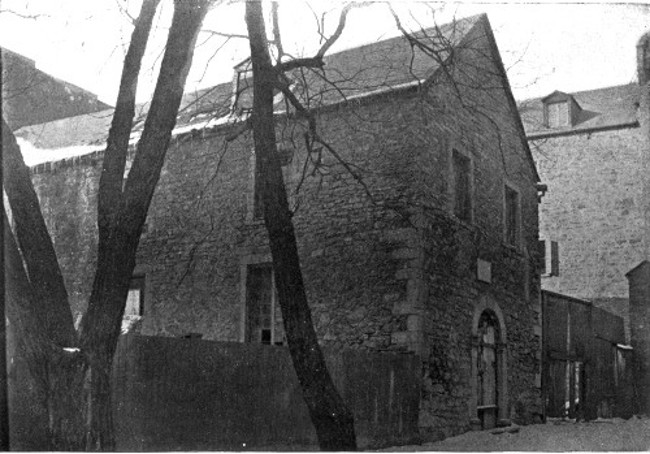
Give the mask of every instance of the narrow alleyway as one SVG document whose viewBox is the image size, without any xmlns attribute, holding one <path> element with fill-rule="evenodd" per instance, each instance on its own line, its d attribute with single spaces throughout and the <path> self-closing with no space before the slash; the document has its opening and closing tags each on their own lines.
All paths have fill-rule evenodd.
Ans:
<svg viewBox="0 0 650 454">
<path fill-rule="evenodd" d="M 447 451 L 468 452 L 507 451 L 650 451 L 650 417 L 634 417 L 628 420 L 616 418 L 590 422 L 550 421 L 545 424 L 518 427 L 514 426 L 505 430 L 471 432 L 434 443 L 390 448 L 386 451 Z"/>
</svg>

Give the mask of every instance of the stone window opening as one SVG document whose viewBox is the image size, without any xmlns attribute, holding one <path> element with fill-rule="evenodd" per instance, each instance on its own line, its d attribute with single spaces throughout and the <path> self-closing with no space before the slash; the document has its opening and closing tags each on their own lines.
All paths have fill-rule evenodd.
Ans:
<svg viewBox="0 0 650 454">
<path fill-rule="evenodd" d="M 504 187 L 504 239 L 506 244 L 517 248 L 520 246 L 521 224 L 521 216 L 520 197 L 518 191 L 506 184 Z"/>
<path fill-rule="evenodd" d="M 569 108 L 567 101 L 562 101 L 558 102 L 550 103 L 545 105 L 546 117 L 546 126 L 550 128 L 556 128 L 570 125 Z"/>
<path fill-rule="evenodd" d="M 285 339 L 283 322 L 274 279 L 272 266 L 268 264 L 247 265 L 246 288 L 246 313 L 245 342 L 258 343 L 269 345 L 285 345 Z"/>
<path fill-rule="evenodd" d="M 135 274 L 130 280 L 122 321 L 121 332 L 123 335 L 131 332 L 139 332 L 144 311 L 145 297 L 145 276 L 140 274 Z"/>
<path fill-rule="evenodd" d="M 572 127 L 580 120 L 580 116 L 582 109 L 573 96 L 563 92 L 555 91 L 542 99 L 543 107 L 543 119 L 545 128 L 559 128 Z"/>
<path fill-rule="evenodd" d="M 142 316 L 144 307 L 145 283 L 145 277 L 142 275 L 136 275 L 131 278 L 125 307 L 124 316 Z"/>
<path fill-rule="evenodd" d="M 451 188 L 452 210 L 455 217 L 465 222 L 472 223 L 473 202 L 472 197 L 472 164 L 470 158 L 456 149 L 452 149 L 451 177 L 452 181 Z"/>
<path fill-rule="evenodd" d="M 540 275 L 543 277 L 548 277 L 559 276 L 559 247 L 558 242 L 544 239 L 539 241 L 539 265 Z"/>
</svg>

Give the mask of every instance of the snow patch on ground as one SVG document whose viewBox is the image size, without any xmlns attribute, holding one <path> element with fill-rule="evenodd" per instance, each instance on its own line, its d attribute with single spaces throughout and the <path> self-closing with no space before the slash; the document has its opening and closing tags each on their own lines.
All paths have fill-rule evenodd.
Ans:
<svg viewBox="0 0 650 454">
<path fill-rule="evenodd" d="M 422 451 L 484 452 L 497 451 L 544 451 L 548 452 L 579 451 L 650 451 L 650 419 L 646 417 L 633 417 L 628 420 L 618 418 L 604 419 L 588 422 L 558 421 L 550 421 L 546 423 L 519 427 L 519 431 L 502 431 L 496 434 L 491 431 L 477 431 L 446 439 L 439 442 L 389 448 L 385 451 L 399 451 L 403 452 Z"/>
</svg>

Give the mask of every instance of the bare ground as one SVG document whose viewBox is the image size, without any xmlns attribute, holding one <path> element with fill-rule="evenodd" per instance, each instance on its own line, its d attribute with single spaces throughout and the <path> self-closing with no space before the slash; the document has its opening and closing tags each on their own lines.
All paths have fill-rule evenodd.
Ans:
<svg viewBox="0 0 650 454">
<path fill-rule="evenodd" d="M 390 448 L 386 451 L 449 451 L 472 452 L 503 451 L 650 451 L 650 417 L 633 417 L 627 420 L 617 418 L 584 422 L 562 421 L 550 421 L 545 424 L 525 426 L 511 426 L 506 430 L 500 429 L 492 431 L 472 432 L 433 443 Z"/>
</svg>

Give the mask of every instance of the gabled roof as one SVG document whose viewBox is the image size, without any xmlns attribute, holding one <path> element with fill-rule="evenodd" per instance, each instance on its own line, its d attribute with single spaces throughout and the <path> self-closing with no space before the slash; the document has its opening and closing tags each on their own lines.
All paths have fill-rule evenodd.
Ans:
<svg viewBox="0 0 650 454">
<path fill-rule="evenodd" d="M 310 70 L 306 77 L 306 83 L 297 83 L 292 87 L 303 101 L 312 106 L 338 102 L 405 84 L 417 84 L 434 72 L 439 66 L 437 62 L 422 52 L 413 48 L 404 37 L 399 36 L 328 55 L 324 59 L 325 65 L 321 74 Z M 39 148 L 48 149 L 77 146 L 101 145 L 107 136 L 113 109 L 23 128 L 15 134 Z M 230 112 L 233 99 L 233 82 L 229 81 L 212 87 L 184 94 L 177 122 L 177 130 L 199 129 L 206 127 L 211 119 L 226 117 Z M 472 16 L 438 27 L 419 32 L 419 38 L 432 47 L 449 49 L 457 45 L 468 32 L 483 16 Z M 139 106 L 138 112 L 143 119 L 148 109 L 148 103 Z M 136 119 L 135 132 L 141 126 Z"/>
<path fill-rule="evenodd" d="M 550 94 L 543 98 L 541 100 L 542 103 L 547 104 L 556 102 L 560 102 L 567 101 L 573 97 L 571 95 L 561 91 L 556 90 Z"/>
<path fill-rule="evenodd" d="M 104 110 L 110 107 L 98 100 L 96 95 L 72 84 L 53 77 L 36 68 L 34 61 L 4 48 L 0 48 L 2 56 L 2 104 L 3 114 L 9 126 L 15 130 L 24 126 L 42 123 L 64 118 Z"/>
<path fill-rule="evenodd" d="M 486 14 L 457 20 L 452 23 L 420 31 L 415 36 L 429 48 L 438 50 L 433 56 L 414 46 L 402 35 L 325 56 L 323 70 L 307 71 L 304 78 L 293 74 L 287 76 L 293 81 L 292 90 L 306 106 L 314 108 L 392 92 L 405 88 L 416 87 L 436 73 L 450 53 L 465 45 L 471 47 L 475 44 L 466 41 L 476 27 L 482 27 L 476 35 L 486 39 L 500 74 L 513 117 L 520 132 L 521 140 L 534 174 L 537 175 L 503 65 Z M 61 120 L 57 122 L 23 128 L 16 135 L 39 148 L 47 149 L 96 145 L 95 150 L 102 149 L 108 133 L 112 111 Z M 233 121 L 230 115 L 234 93 L 232 80 L 210 88 L 188 93 L 183 98 L 174 134 L 181 134 L 196 129 L 206 129 Z M 138 109 L 142 117 L 149 107 L 146 103 Z M 139 133 L 141 123 L 134 125 L 134 135 Z M 52 160 L 61 159 L 53 156 Z"/>
<path fill-rule="evenodd" d="M 519 104 L 519 110 L 528 138 L 539 138 L 557 135 L 584 133 L 591 131 L 638 126 L 637 110 L 641 92 L 640 88 L 636 83 L 625 85 L 617 86 L 573 93 L 569 95 L 557 91 L 543 98 L 537 98 L 524 101 Z M 573 125 L 568 125 L 563 127 L 549 128 L 544 125 L 544 103 L 556 98 L 561 94 L 572 97 L 581 108 Z"/>
</svg>

